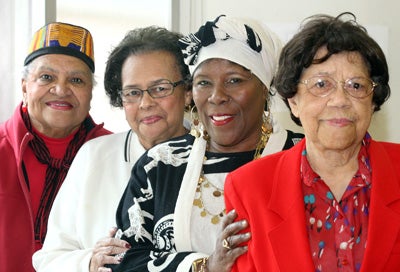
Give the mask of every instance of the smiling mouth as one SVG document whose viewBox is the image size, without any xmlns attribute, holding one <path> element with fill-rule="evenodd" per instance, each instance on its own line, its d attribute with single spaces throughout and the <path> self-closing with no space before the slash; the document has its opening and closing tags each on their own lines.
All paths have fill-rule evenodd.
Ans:
<svg viewBox="0 0 400 272">
<path fill-rule="evenodd" d="M 353 122 L 349 119 L 345 118 L 339 118 L 337 119 L 331 119 L 327 120 L 328 122 L 329 123 L 335 126 L 345 126 Z"/>
<path fill-rule="evenodd" d="M 218 126 L 222 126 L 227 124 L 234 120 L 234 115 L 211 115 L 210 118 L 213 125 Z"/>
<path fill-rule="evenodd" d="M 155 123 L 161 119 L 161 117 L 157 116 L 148 116 L 150 117 L 146 117 L 142 119 L 142 123 L 147 124 L 151 124 Z"/>
<path fill-rule="evenodd" d="M 46 105 L 55 109 L 70 109 L 74 107 L 69 103 L 67 102 L 63 102 L 56 101 L 52 102 L 47 102 Z"/>
<path fill-rule="evenodd" d="M 222 116 L 211 116 L 211 119 L 217 121 L 224 121 L 233 117 L 230 115 L 224 115 Z"/>
</svg>

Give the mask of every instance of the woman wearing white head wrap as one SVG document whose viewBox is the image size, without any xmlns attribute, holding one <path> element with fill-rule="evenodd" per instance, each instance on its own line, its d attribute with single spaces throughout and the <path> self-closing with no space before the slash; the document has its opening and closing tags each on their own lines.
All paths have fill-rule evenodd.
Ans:
<svg viewBox="0 0 400 272">
<path fill-rule="evenodd" d="M 213 22 L 207 22 L 196 34 L 190 34 L 181 40 L 185 61 L 189 68 L 192 74 L 203 61 L 214 58 L 226 59 L 247 68 L 263 82 L 265 86 L 269 87 L 277 66 L 278 59 L 282 46 L 280 39 L 265 26 L 255 20 L 239 18 L 231 18 L 221 15 Z"/>
<path fill-rule="evenodd" d="M 245 252 L 246 248 L 238 246 L 249 239 L 249 235 L 238 234 L 247 224 L 232 223 L 235 217 L 234 213 L 225 216 L 224 195 L 224 181 L 227 174 L 246 163 L 262 156 L 280 151 L 291 147 L 304 136 L 280 128 L 264 110 L 268 108 L 269 86 L 272 80 L 281 46 L 273 33 L 248 21 L 221 16 L 212 22 L 208 22 L 196 33 L 188 36 L 181 40 L 181 47 L 193 78 L 193 95 L 199 119 L 193 114 L 192 134 L 176 138 L 152 148 L 141 158 L 132 170 L 132 175 L 117 212 L 117 222 L 120 236 L 132 245 L 118 266 L 113 267 L 113 271 L 229 271 L 236 258 Z"/>
</svg>

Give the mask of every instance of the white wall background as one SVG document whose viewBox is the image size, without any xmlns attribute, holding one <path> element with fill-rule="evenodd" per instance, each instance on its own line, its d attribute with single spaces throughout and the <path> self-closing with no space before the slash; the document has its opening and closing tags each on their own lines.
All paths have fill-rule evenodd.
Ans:
<svg viewBox="0 0 400 272">
<path fill-rule="evenodd" d="M 150 25 L 156 25 L 163 26 L 167 28 L 171 28 L 171 4 L 169 0 L 153 0 L 149 1 L 137 0 L 115 0 L 111 2 L 108 0 L 57 0 L 57 21 L 60 21 L 80 25 L 88 29 L 92 34 L 94 42 L 95 61 L 96 69 L 95 73 L 97 84 L 94 89 L 90 112 L 97 123 L 101 122 L 105 122 L 105 127 L 115 132 L 127 130 L 129 127 L 125 119 L 125 115 L 122 109 L 114 108 L 109 104 L 109 100 L 105 93 L 103 81 L 106 60 L 113 47 L 119 43 L 128 31 L 137 27 L 142 27 Z M 79 9 L 75 8 L 79 5 Z"/>
<path fill-rule="evenodd" d="M 397 108 L 400 104 L 400 82 L 396 80 L 400 70 L 400 18 L 398 14 L 400 2 L 393 0 L 328 0 L 284 0 L 276 1 L 254 0 L 127 0 L 14 0 L 16 1 L 0 0 L 1 7 L 0 14 L 3 22 L 0 26 L 4 39 L 0 46 L 1 59 L 0 66 L 0 77 L 3 81 L 0 85 L 0 122 L 8 119 L 20 99 L 20 73 L 27 46 L 33 31 L 52 18 L 43 10 L 50 7 L 50 12 L 56 2 L 57 6 L 54 16 L 58 20 L 82 25 L 89 29 L 94 36 L 96 65 L 96 76 L 98 83 L 94 92 L 91 112 L 96 122 L 105 122 L 105 126 L 114 131 L 121 131 L 128 128 L 122 111 L 111 108 L 103 89 L 103 77 L 105 60 L 113 45 L 117 44 L 128 30 L 137 27 L 155 24 L 180 31 L 184 34 L 196 30 L 203 23 L 221 14 L 242 17 L 250 17 L 261 20 L 282 36 L 283 40 L 287 40 L 303 19 L 318 12 L 336 15 L 344 11 L 351 11 L 356 15 L 359 22 L 365 26 L 381 45 L 386 53 L 390 71 L 392 95 L 380 112 L 375 113 L 370 131 L 375 139 L 400 142 L 400 116 L 397 112 Z M 274 115 L 287 127 L 296 130 L 300 129 L 290 120 L 288 112 L 279 112 Z M 277 109 L 284 108 L 281 103 Z"/>
<path fill-rule="evenodd" d="M 400 19 L 399 14 L 400 6 L 400 2 L 395 0 L 338 0 L 334 1 L 326 0 L 305 0 L 301 1 L 295 0 L 264 1 L 262 0 L 200 0 L 202 1 L 191 0 L 191 2 L 198 5 L 201 1 L 201 6 L 197 8 L 196 16 L 190 18 L 197 21 L 189 23 L 198 26 L 208 20 L 212 20 L 217 16 L 221 14 L 240 17 L 251 17 L 262 21 L 271 26 L 275 31 L 283 30 L 279 27 L 286 26 L 299 25 L 303 19 L 314 14 L 321 13 L 326 13 L 334 16 L 345 11 L 352 11 L 356 16 L 358 22 L 366 26 L 370 33 L 378 42 L 386 53 L 390 74 L 391 96 L 379 112 L 375 113 L 371 126 L 370 131 L 375 139 L 398 142 L 400 142 L 400 115 L 397 110 L 400 105 L 400 81 L 396 80 L 400 72 Z M 275 114 L 287 127 L 297 130 L 297 126 L 288 117 L 288 112 Z M 180 16 L 183 20 L 188 17 Z M 290 37 L 282 37 L 284 40 Z"/>
</svg>

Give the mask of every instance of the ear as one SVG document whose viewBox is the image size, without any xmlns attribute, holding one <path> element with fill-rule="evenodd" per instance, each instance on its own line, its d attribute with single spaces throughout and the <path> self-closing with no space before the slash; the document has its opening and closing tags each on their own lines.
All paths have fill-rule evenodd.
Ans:
<svg viewBox="0 0 400 272">
<path fill-rule="evenodd" d="M 185 105 L 190 105 L 192 101 L 193 97 L 192 89 L 191 88 L 186 90 L 184 96 L 185 94 Z"/>
<path fill-rule="evenodd" d="M 289 98 L 288 99 L 289 106 L 290 108 L 292 113 L 295 117 L 299 118 L 299 114 L 298 103 L 297 95 L 293 96 L 295 97 Z"/>
<path fill-rule="evenodd" d="M 24 102 L 26 102 L 27 98 L 27 81 L 24 79 L 22 79 L 21 82 L 21 87 L 23 99 Z"/>
</svg>

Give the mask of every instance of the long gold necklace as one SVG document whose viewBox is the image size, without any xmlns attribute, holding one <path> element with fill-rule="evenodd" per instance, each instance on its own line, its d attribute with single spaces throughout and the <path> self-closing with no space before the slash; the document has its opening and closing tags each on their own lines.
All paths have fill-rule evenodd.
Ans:
<svg viewBox="0 0 400 272">
<path fill-rule="evenodd" d="M 201 209 L 200 213 L 201 217 L 206 217 L 207 215 L 211 216 L 211 224 L 219 224 L 220 220 L 226 213 L 225 208 L 218 213 L 214 213 L 209 210 L 205 205 L 203 197 L 203 188 L 213 188 L 212 194 L 215 198 L 219 198 L 224 196 L 224 192 L 223 188 L 220 188 L 212 183 L 205 177 L 204 172 L 202 167 L 196 189 L 196 193 L 198 193 L 198 198 L 194 198 L 193 205 Z M 256 148 L 253 160 L 259 158 L 261 155 L 262 151 L 265 147 L 272 133 L 272 128 L 262 125 L 262 131 L 261 136 Z M 204 155 L 203 162 L 203 167 L 205 162 L 208 158 Z"/>
</svg>

